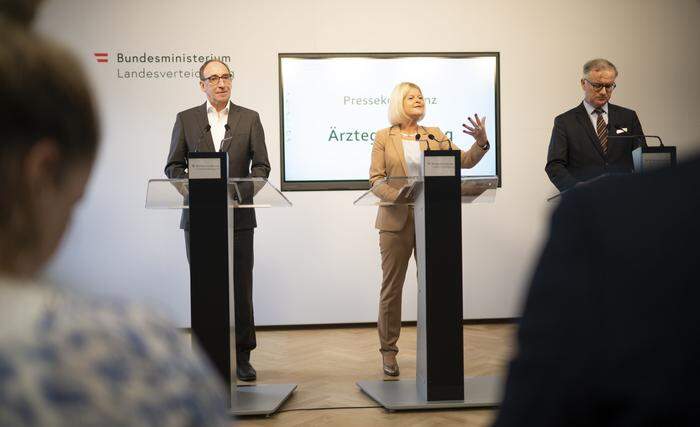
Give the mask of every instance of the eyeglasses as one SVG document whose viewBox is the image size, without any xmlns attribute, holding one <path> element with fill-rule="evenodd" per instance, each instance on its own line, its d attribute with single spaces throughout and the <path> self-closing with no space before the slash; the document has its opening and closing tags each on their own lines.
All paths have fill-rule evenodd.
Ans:
<svg viewBox="0 0 700 427">
<path fill-rule="evenodd" d="M 616 83 L 604 84 L 591 82 L 591 81 L 587 79 L 583 79 L 587 82 L 588 82 L 595 91 L 600 91 L 603 87 L 607 91 L 611 91 L 615 89 L 616 87 Z"/>
<path fill-rule="evenodd" d="M 230 83 L 233 78 L 233 74 L 224 74 L 220 76 L 218 75 L 214 75 L 204 78 L 200 79 L 203 81 L 207 81 L 210 85 L 217 85 L 221 79 L 224 83 Z"/>
</svg>

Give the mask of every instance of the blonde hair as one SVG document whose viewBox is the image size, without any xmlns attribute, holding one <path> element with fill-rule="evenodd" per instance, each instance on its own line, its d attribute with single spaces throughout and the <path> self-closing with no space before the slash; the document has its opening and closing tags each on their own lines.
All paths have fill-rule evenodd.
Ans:
<svg viewBox="0 0 700 427">
<path fill-rule="evenodd" d="M 413 83 L 409 82 L 403 82 L 395 86 L 390 97 L 388 112 L 388 118 L 391 125 L 394 126 L 404 123 L 410 120 L 404 109 L 403 104 L 404 99 L 410 89 L 416 89 L 422 93 L 420 87 Z M 418 118 L 418 121 L 422 120 L 425 114 L 425 110 L 422 116 Z"/>
</svg>

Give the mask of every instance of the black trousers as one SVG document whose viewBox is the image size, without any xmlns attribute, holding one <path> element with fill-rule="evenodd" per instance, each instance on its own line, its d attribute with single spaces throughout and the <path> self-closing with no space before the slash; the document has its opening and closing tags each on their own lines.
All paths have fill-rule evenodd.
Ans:
<svg viewBox="0 0 700 427">
<path fill-rule="evenodd" d="M 235 323 L 236 347 L 238 360 L 249 360 L 250 351 L 256 348 L 256 341 L 253 304 L 253 294 L 252 290 L 253 282 L 254 250 L 254 228 L 244 230 L 234 230 L 234 252 L 233 256 L 234 272 Z M 187 256 L 189 262 L 190 257 L 189 230 L 184 230 Z"/>
</svg>

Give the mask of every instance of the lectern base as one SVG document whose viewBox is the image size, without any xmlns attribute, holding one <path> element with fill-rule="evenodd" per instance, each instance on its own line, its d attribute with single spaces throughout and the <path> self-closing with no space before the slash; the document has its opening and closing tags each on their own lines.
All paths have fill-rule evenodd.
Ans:
<svg viewBox="0 0 700 427">
<path fill-rule="evenodd" d="M 262 385 L 237 386 L 231 400 L 230 414 L 237 416 L 260 415 L 270 415 L 276 412 L 289 397 L 296 388 L 297 384 L 260 384 Z"/>
<path fill-rule="evenodd" d="M 500 404 L 502 377 L 498 376 L 485 376 L 481 377 L 464 377 L 464 400 L 444 401 L 430 401 L 422 400 L 419 396 L 415 380 L 377 381 L 361 381 L 357 383 L 362 391 L 389 411 L 428 409 L 483 407 L 495 407 Z"/>
</svg>

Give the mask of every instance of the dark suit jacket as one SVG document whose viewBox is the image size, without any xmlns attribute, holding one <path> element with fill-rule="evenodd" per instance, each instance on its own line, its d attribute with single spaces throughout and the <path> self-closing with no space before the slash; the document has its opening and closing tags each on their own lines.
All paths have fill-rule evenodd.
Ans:
<svg viewBox="0 0 700 427">
<path fill-rule="evenodd" d="M 636 145 L 635 141 L 630 139 L 608 139 L 608 155 L 604 155 L 595 130 L 583 103 L 576 107 L 556 117 L 549 146 L 547 162 L 545 169 L 552 183 L 561 191 L 571 188 L 579 182 L 585 181 L 606 173 L 630 173 L 633 169 L 632 152 Z M 617 135 L 617 129 L 626 128 L 627 132 L 619 135 L 642 135 L 643 131 L 635 111 L 608 103 L 608 132 L 609 136 Z"/>
<path fill-rule="evenodd" d="M 700 157 L 676 168 L 649 174 L 610 177 L 567 193 L 552 218 L 550 236 L 535 273 L 520 324 L 518 352 L 510 366 L 505 395 L 496 426 L 700 426 L 700 270 L 698 243 L 700 239 Z"/>
<path fill-rule="evenodd" d="M 228 119 L 229 131 L 227 135 L 233 137 L 224 143 L 221 150 L 228 152 L 229 172 L 229 177 L 269 177 L 270 167 L 265 142 L 264 132 L 257 112 L 230 103 Z M 190 151 L 213 152 L 215 148 L 210 131 L 206 133 L 205 137 L 198 141 L 208 123 L 206 108 L 206 103 L 178 113 L 176 119 L 172 134 L 170 149 L 165 170 L 166 176 L 171 179 L 187 177 L 187 156 Z M 255 228 L 256 224 L 254 209 L 236 209 L 234 213 L 235 230 Z M 189 230 L 189 219 L 188 210 L 183 210 L 180 228 Z"/>
</svg>

